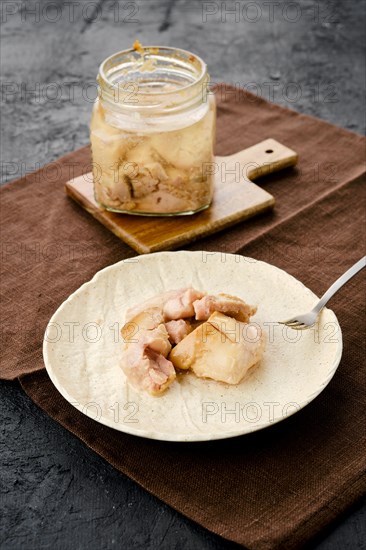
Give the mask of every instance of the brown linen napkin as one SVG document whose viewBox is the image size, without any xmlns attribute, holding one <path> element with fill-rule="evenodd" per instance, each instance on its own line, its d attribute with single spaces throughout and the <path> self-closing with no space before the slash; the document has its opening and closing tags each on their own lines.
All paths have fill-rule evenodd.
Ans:
<svg viewBox="0 0 366 550">
<path fill-rule="evenodd" d="M 362 326 L 364 302 L 362 290 L 363 273 L 358 274 L 331 303 L 343 328 L 344 355 L 337 373 L 325 391 L 310 405 L 284 422 L 257 433 L 225 441 L 190 444 L 165 443 L 133 437 L 102 426 L 82 415 L 64 400 L 53 386 L 44 370 L 41 349 L 43 332 L 51 314 L 66 297 L 99 269 L 135 253 L 64 196 L 63 184 L 69 177 L 89 170 L 89 149 L 85 148 L 69 155 L 38 172 L 1 189 L 3 257 L 1 284 L 4 352 L 0 374 L 5 379 L 20 377 L 23 388 L 38 405 L 117 468 L 173 507 L 212 531 L 252 549 L 297 548 L 331 522 L 366 490 L 365 425 L 366 400 Z M 322 122 L 281 108 L 246 94 L 226 94 L 228 86 L 218 87 L 218 154 L 229 154 L 271 136 L 294 149 L 301 155 L 298 169 L 269 177 L 262 183 L 278 200 L 276 211 L 194 244 L 191 248 L 237 252 L 267 261 L 286 269 L 319 293 L 363 254 L 364 228 L 362 224 L 363 164 L 364 138 Z"/>
</svg>

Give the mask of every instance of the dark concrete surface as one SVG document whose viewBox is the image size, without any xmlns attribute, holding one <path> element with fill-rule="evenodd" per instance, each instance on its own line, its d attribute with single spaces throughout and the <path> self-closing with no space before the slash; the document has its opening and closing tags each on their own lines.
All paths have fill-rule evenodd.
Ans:
<svg viewBox="0 0 366 550">
<path fill-rule="evenodd" d="M 1 78 L 1 152 L 2 182 L 9 181 L 87 143 L 89 118 L 95 90 L 94 83 L 99 63 L 115 51 L 129 47 L 136 37 L 144 44 L 174 45 L 198 53 L 207 61 L 213 81 L 226 81 L 246 87 L 266 98 L 360 133 L 365 130 L 365 76 L 364 49 L 365 3 L 350 0 L 285 2 L 276 1 L 206 2 L 195 0 L 141 0 L 136 2 L 104 0 L 58 0 L 22 1 L 4 0 L 1 5 L 2 23 Z M 33 405 L 16 383 L 2 382 L 0 386 L 1 427 L 0 432 L 0 549 L 7 550 L 145 548 L 180 549 L 214 549 L 235 547 L 189 521 L 147 493 L 133 482 L 117 472 Z M 320 550 L 366 549 L 366 502 L 361 502 L 308 546 Z M 235 3 L 238 10 L 235 15 L 227 12 Z"/>
</svg>

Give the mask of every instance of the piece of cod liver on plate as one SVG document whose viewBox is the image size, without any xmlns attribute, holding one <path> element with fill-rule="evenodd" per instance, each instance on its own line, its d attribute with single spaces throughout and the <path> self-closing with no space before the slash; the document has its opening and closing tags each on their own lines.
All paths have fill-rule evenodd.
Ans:
<svg viewBox="0 0 366 550">
<path fill-rule="evenodd" d="M 221 313 L 214 312 L 209 319 L 189 334 L 171 350 L 168 358 L 176 368 L 185 370 L 190 369 L 199 377 L 209 378 L 230 384 L 238 384 L 252 367 L 261 360 L 265 346 L 265 336 L 259 326 L 238 321 Z"/>
<path fill-rule="evenodd" d="M 152 307 L 136 315 L 122 327 L 121 332 L 124 352 L 120 361 L 120 365 L 131 385 L 138 390 L 144 390 L 153 395 L 160 395 L 174 380 L 176 376 L 174 367 L 167 357 L 171 349 L 168 332 L 165 327 L 164 320 L 160 308 Z"/>
</svg>

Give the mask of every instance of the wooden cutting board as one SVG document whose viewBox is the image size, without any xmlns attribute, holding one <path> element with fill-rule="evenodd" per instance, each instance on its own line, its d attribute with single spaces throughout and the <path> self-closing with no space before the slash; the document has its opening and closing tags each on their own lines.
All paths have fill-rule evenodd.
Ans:
<svg viewBox="0 0 366 550">
<path fill-rule="evenodd" d="M 233 225 L 273 207 L 275 200 L 273 196 L 250 180 L 296 164 L 298 157 L 296 153 L 273 139 L 268 139 L 230 156 L 215 158 L 216 168 L 214 195 L 213 204 L 207 209 L 192 216 L 162 217 L 148 217 L 113 213 L 101 208 L 94 199 L 92 177 L 91 173 L 85 174 L 67 182 L 66 187 L 67 194 L 116 235 L 141 254 L 176 248 Z"/>
</svg>

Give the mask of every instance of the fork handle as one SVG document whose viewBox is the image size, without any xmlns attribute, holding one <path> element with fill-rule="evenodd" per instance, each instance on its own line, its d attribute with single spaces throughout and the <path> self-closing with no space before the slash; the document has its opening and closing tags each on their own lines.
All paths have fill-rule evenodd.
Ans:
<svg viewBox="0 0 366 550">
<path fill-rule="evenodd" d="M 332 296 L 347 282 L 354 276 L 363 268 L 366 266 L 366 256 L 364 256 L 333 283 L 331 287 L 327 290 L 318 303 L 314 309 L 318 314 L 327 303 Z"/>
</svg>

